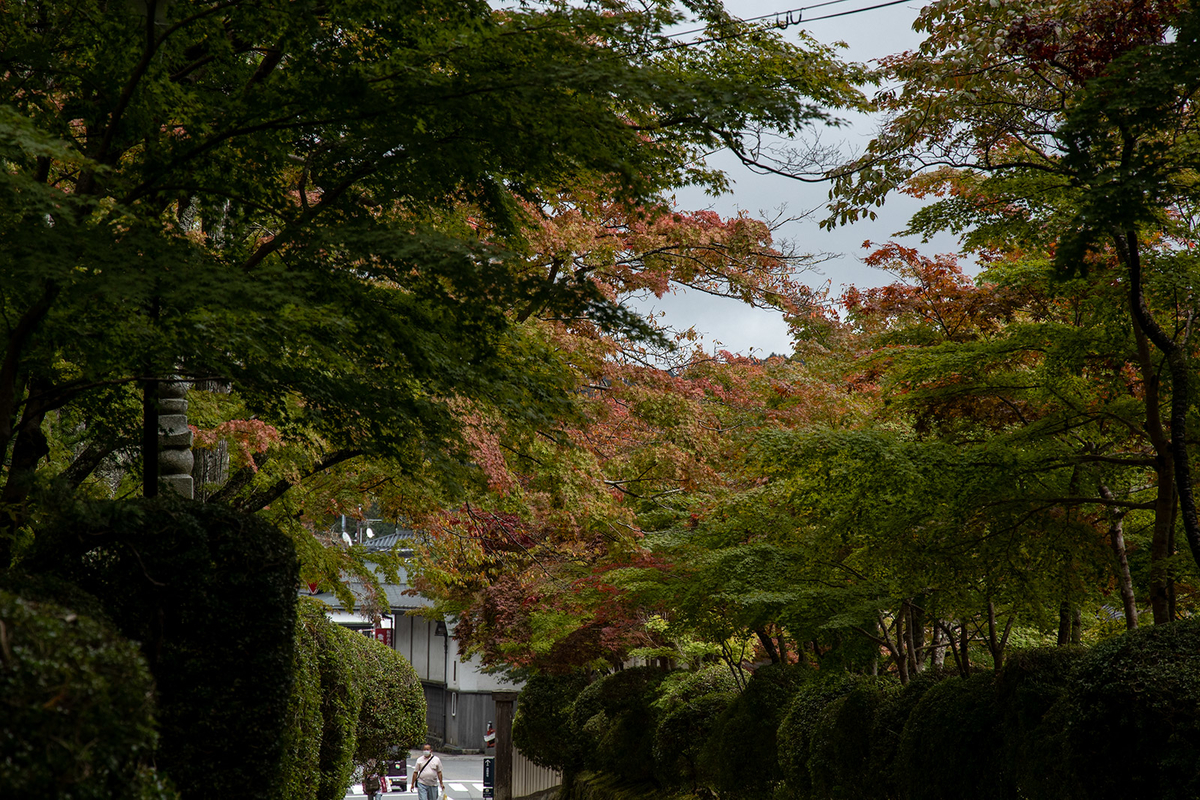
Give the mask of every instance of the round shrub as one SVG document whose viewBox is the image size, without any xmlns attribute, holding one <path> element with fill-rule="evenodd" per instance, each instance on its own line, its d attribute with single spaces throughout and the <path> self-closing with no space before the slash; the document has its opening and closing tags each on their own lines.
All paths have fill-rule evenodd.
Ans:
<svg viewBox="0 0 1200 800">
<path fill-rule="evenodd" d="M 323 604 L 306 598 L 299 603 L 296 627 L 296 641 L 293 662 L 292 694 L 288 704 L 289 715 L 281 783 L 284 796 L 298 800 L 315 800 L 320 783 L 320 750 L 322 734 L 322 698 L 319 666 L 320 640 L 315 628 L 323 623 L 328 623 Z"/>
<path fill-rule="evenodd" d="M 865 800 L 876 797 L 875 789 L 868 779 L 868 770 L 871 752 L 871 739 L 876 713 L 884 699 L 884 689 L 897 684 L 892 679 L 855 676 L 837 688 L 849 688 L 849 692 L 833 700 L 817 713 L 815 724 L 812 728 L 808 748 L 807 775 L 811 783 L 810 796 L 819 798 L 834 797 L 846 800 Z M 789 739 L 783 733 L 793 715 L 789 714 L 780 729 L 780 759 L 789 788 L 793 787 L 793 779 L 786 766 L 785 756 Z M 793 700 L 793 711 L 799 711 L 797 700 Z M 797 778 L 803 781 L 803 773 Z"/>
<path fill-rule="evenodd" d="M 0 797 L 11 798 L 50 796 L 71 800 L 175 797 L 174 793 L 162 788 L 150 768 L 155 744 L 151 676 L 136 646 L 95 620 L 53 604 L 37 603 L 0 590 Z"/>
<path fill-rule="evenodd" d="M 426 704 L 421 683 L 411 664 L 397 652 L 372 638 L 346 630 L 352 645 L 351 650 L 358 666 L 357 673 L 362 692 L 354 758 L 356 764 L 363 765 L 370 761 L 383 762 L 395 748 L 405 751 L 422 744 L 426 737 Z"/>
<path fill-rule="evenodd" d="M 160 739 L 155 761 L 187 799 L 237 800 L 280 791 L 291 687 L 298 567 L 292 541 L 265 520 L 221 507 L 165 496 L 158 499 L 92 503 L 76 507 L 53 527 L 38 532 L 27 563 L 31 572 L 63 577 L 95 596 L 123 635 L 139 643 L 157 684 Z"/>
<path fill-rule="evenodd" d="M 1138 629 L 1098 644 L 1081 661 L 1067 703 L 1065 739 L 1068 762 L 1079 796 L 1099 800 L 1136 797 L 1176 800 L 1200 797 L 1200 621 L 1185 621 Z"/>
<path fill-rule="evenodd" d="M 1066 772 L 1063 733 L 1064 727 L 1061 710 L 1051 711 L 1067 694 L 1075 671 L 1087 651 L 1080 647 L 1048 647 L 1013 651 L 1006 659 L 1002 670 L 996 677 L 997 698 L 1000 706 L 1003 753 L 1000 761 L 1004 769 L 1003 783 L 1006 792 L 1031 800 L 1060 800 L 1065 797 L 1065 787 L 1071 782 Z"/>
<path fill-rule="evenodd" d="M 704 777 L 722 795 L 743 798 L 770 798 L 782 776 L 777 757 L 777 730 L 792 696 L 812 673 L 804 668 L 781 665 L 767 665 L 756 670 L 742 693 L 738 695 L 717 720 L 703 749 L 702 770 Z"/>
<path fill-rule="evenodd" d="M 577 731 L 571 723 L 573 703 L 588 684 L 587 679 L 581 674 L 556 675 L 536 674 L 527 681 L 521 691 L 513 724 L 513 744 L 527 758 L 540 766 L 569 773 L 578 772 L 582 767 L 582 752 Z"/>
<path fill-rule="evenodd" d="M 658 686 L 666 675 L 662 670 L 651 667 L 636 667 L 615 672 L 597 680 L 585 688 L 576 701 L 572 711 L 572 723 L 582 734 L 583 748 L 583 764 L 586 769 L 613 774 L 631 782 L 654 781 L 653 741 L 657 712 L 653 706 Z"/>
<path fill-rule="evenodd" d="M 1004 797 L 1001 781 L 1001 743 L 999 731 L 1000 713 L 997 705 L 994 676 L 990 673 L 981 673 L 966 679 L 955 677 L 948 678 L 931 687 L 912 710 L 902 735 L 897 760 L 897 780 L 900 797 L 906 800 L 960 800 L 965 797 L 981 800 Z"/>
<path fill-rule="evenodd" d="M 736 683 L 725 665 L 714 665 L 694 673 L 677 673 L 667 676 L 660 688 L 660 695 L 656 705 L 660 711 L 660 718 L 654 734 L 653 752 L 659 778 L 664 784 L 694 790 L 700 778 L 700 764 L 702 749 L 717 720 L 737 695 Z"/>
<path fill-rule="evenodd" d="M 912 678 L 906 686 L 885 689 L 880 704 L 876 711 L 870 735 L 870 750 L 867 781 L 876 791 L 877 797 L 895 800 L 901 795 L 896 779 L 898 754 L 903 731 L 913 710 L 928 691 L 947 675 L 943 671 L 927 670 Z"/>
</svg>

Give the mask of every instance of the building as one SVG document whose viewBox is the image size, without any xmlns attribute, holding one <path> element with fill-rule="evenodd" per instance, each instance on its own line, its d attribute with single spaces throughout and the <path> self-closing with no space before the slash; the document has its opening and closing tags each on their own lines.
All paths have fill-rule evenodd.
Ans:
<svg viewBox="0 0 1200 800">
<path fill-rule="evenodd" d="M 420 610 L 431 608 L 432 603 L 423 596 L 404 594 L 409 588 L 406 570 L 400 569 L 401 583 L 383 585 L 389 612 L 377 628 L 372 620 L 344 609 L 336 597 L 327 591 L 310 595 L 330 606 L 330 616 L 335 622 L 371 635 L 396 650 L 412 664 L 423 684 L 427 708 L 427 720 L 430 742 L 444 752 L 484 752 L 483 739 L 488 723 L 495 720 L 495 705 L 491 697 L 492 691 L 518 691 L 520 686 L 495 675 L 485 673 L 477 658 L 463 658 L 453 637 L 453 621 L 431 619 L 419 615 Z M 399 531 L 363 540 L 368 549 L 389 550 L 411 538 L 412 531 Z M 352 580 L 346 583 L 357 597 L 365 597 L 361 582 Z M 412 554 L 402 549 L 401 554 Z"/>
</svg>

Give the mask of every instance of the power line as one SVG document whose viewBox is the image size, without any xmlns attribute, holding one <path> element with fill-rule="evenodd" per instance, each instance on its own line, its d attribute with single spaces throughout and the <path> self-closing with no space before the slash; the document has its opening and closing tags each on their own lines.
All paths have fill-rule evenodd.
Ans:
<svg viewBox="0 0 1200 800">
<path fill-rule="evenodd" d="M 875 5 L 847 11 L 824 15 L 819 17 L 812 18 L 807 21 L 810 22 L 844 16 L 863 12 L 900 4 L 904 2 L 908 2 L 911 0 L 891 0 L 890 2 L 886 2 Z"/>
<path fill-rule="evenodd" d="M 783 27 L 789 27 L 802 21 L 799 16 L 794 22 L 790 19 L 793 14 L 802 15 L 806 11 L 826 6 L 839 4 L 850 0 L 828 0 L 813 5 L 747 18 L 738 18 L 736 22 L 754 22 L 769 19 L 784 20 Z M 669 34 L 665 38 L 673 38 L 686 35 L 705 32 L 708 28 L 698 28 Z"/>
<path fill-rule="evenodd" d="M 777 21 L 773 27 L 783 29 L 806 23 L 850 15 L 901 4 L 912 0 L 891 0 L 870 6 L 814 17 L 807 20 L 803 19 L 804 11 L 845 2 L 849 0 L 826 0 L 826 2 L 755 17 L 737 20 L 739 22 L 751 22 L 772 19 Z M 745 30 L 738 32 L 653 48 L 648 52 L 661 52 L 704 44 L 724 41 L 743 37 L 752 31 Z M 705 28 L 667 34 L 666 39 L 709 30 Z"/>
</svg>

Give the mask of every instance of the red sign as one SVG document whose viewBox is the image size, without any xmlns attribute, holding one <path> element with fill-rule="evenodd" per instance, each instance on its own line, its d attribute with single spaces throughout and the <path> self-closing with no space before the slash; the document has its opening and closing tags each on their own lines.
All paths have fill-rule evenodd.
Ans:
<svg viewBox="0 0 1200 800">
<path fill-rule="evenodd" d="M 374 635 L 376 640 L 384 644 L 390 648 L 392 647 L 392 630 L 383 628 L 375 628 Z"/>
</svg>

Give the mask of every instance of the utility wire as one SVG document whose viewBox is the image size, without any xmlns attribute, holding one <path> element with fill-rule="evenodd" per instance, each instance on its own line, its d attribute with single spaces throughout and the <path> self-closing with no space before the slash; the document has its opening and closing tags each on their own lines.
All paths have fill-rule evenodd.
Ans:
<svg viewBox="0 0 1200 800">
<path fill-rule="evenodd" d="M 747 18 L 738 18 L 736 22 L 752 22 L 770 19 L 782 19 L 787 22 L 793 14 L 801 14 L 805 11 L 827 6 L 839 4 L 850 0 L 828 0 L 813 5 Z M 673 38 L 686 35 L 705 32 L 707 28 L 698 28 L 669 34 L 665 38 Z M 796 22 L 789 24 L 798 24 L 800 20 L 798 17 Z"/>
<path fill-rule="evenodd" d="M 738 20 L 735 22 L 751 22 L 772 19 L 778 20 L 772 27 L 780 30 L 806 23 L 850 15 L 901 4 L 912 0 L 892 0 L 870 6 L 828 14 L 803 20 L 803 11 L 849 1 L 847 0 L 826 0 L 826 2 L 761 16 Z M 704 44 L 725 41 L 742 37 L 753 31 L 747 30 L 653 48 L 649 52 L 662 52 Z M 674 37 L 709 30 L 705 28 L 673 33 L 663 37 L 669 39 Z M 793 19 L 793 14 L 798 15 Z"/>
</svg>

